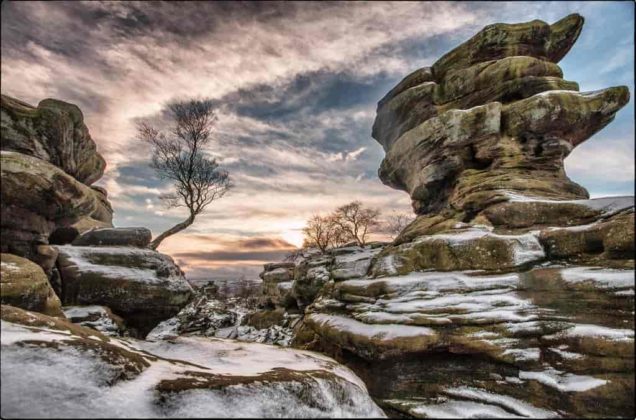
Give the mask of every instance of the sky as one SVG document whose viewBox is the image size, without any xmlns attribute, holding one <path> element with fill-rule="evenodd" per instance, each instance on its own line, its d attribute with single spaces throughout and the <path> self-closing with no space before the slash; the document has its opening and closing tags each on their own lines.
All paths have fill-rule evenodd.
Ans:
<svg viewBox="0 0 636 420">
<path fill-rule="evenodd" d="M 634 93 L 634 6 L 632 2 L 272 2 L 253 3 L 191 2 L 1 2 L 1 92 L 35 105 L 49 96 L 79 105 L 91 134 L 108 164 L 105 176 L 96 184 L 107 188 L 114 210 L 114 226 L 147 226 L 155 235 L 187 217 L 183 210 L 166 209 L 157 197 L 172 187 L 156 177 L 149 165 L 150 150 L 135 138 L 135 125 L 141 121 L 165 123 L 167 104 L 175 100 L 212 99 L 217 105 L 218 120 L 210 152 L 230 173 L 236 188 L 209 207 L 188 230 L 166 239 L 159 250 L 172 255 L 192 279 L 254 277 L 265 262 L 279 260 L 301 243 L 303 223 L 313 214 L 323 214 L 355 199 L 389 214 L 410 211 L 409 195 L 382 185 L 376 174 L 384 153 L 371 136 L 377 101 L 408 73 L 428 65 L 487 25 L 496 22 L 512 23 L 540 19 L 550 23 L 577 11 L 587 19 L 578 42 L 560 63 L 565 79 L 578 82 L 583 92 L 624 84 Z M 573 151 L 566 161 L 567 175 L 590 190 L 591 197 L 634 194 L 634 100 L 618 114 L 614 122 Z"/>
</svg>

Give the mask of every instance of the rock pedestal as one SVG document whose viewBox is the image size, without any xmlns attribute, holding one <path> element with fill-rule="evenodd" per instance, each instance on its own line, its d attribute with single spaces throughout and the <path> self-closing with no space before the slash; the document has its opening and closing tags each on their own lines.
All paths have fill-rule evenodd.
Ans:
<svg viewBox="0 0 636 420">
<path fill-rule="evenodd" d="M 481 32 L 440 59 L 430 68 L 421 69 L 408 76 L 380 101 L 372 136 L 384 147 L 386 154 L 379 171 L 380 178 L 386 185 L 409 192 L 416 213 L 426 215 L 447 211 L 448 215 L 465 222 L 475 219 L 481 211 L 494 204 L 509 201 L 510 194 L 553 200 L 587 199 L 589 195 L 584 188 L 568 179 L 563 168 L 563 159 L 577 146 L 613 120 L 616 112 L 629 101 L 629 91 L 624 85 L 594 92 L 580 93 L 576 83 L 563 80 L 561 70 L 556 63 L 567 53 L 576 40 L 583 24 L 583 18 L 573 14 L 552 25 L 539 21 L 510 25 L 499 24 L 486 27 Z"/>
</svg>

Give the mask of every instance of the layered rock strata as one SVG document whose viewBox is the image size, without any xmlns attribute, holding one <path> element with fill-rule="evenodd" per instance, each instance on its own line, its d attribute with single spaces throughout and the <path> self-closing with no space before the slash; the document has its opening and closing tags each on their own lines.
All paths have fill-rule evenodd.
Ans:
<svg viewBox="0 0 636 420">
<path fill-rule="evenodd" d="M 391 244 L 369 251 L 331 250 L 327 253 L 310 252 L 295 262 L 292 290 L 305 315 L 296 330 L 292 346 L 325 352 L 348 365 L 361 377 L 389 415 L 416 417 L 634 417 L 634 197 L 589 198 L 586 189 L 567 178 L 562 163 L 571 150 L 612 121 L 616 112 L 630 100 L 627 88 L 619 87 L 581 94 L 576 83 L 564 81 L 557 63 L 575 43 L 584 19 L 574 14 L 552 25 L 539 21 L 513 25 L 493 24 L 428 67 L 410 74 L 380 101 L 373 134 L 387 152 L 378 174 L 384 183 L 409 193 L 418 216 Z"/>
<path fill-rule="evenodd" d="M 552 25 L 539 21 L 510 25 L 499 24 L 489 26 L 469 40 L 444 56 L 430 68 L 421 69 L 408 76 L 378 104 L 378 114 L 374 125 L 373 136 L 384 147 L 386 154 L 379 171 L 380 178 L 386 185 L 409 192 L 417 214 L 436 214 L 446 210 L 449 216 L 465 222 L 475 219 L 486 207 L 508 200 L 507 192 L 546 199 L 565 200 L 586 199 L 589 195 L 584 188 L 568 179 L 563 169 L 563 159 L 577 146 L 613 120 L 615 113 L 629 101 L 629 92 L 623 85 L 594 92 L 579 93 L 577 83 L 564 81 L 557 63 L 574 44 L 583 24 L 583 18 L 573 14 Z"/>
<path fill-rule="evenodd" d="M 43 100 L 36 109 L 16 99 L 2 95 L 1 110 L 2 119 L 0 208 L 1 214 L 0 234 L 3 257 L 2 301 L 23 308 L 64 316 L 59 306 L 61 300 L 64 305 L 100 305 L 124 321 L 116 329 L 142 337 L 161 321 L 175 315 L 191 299 L 192 291 L 181 271 L 169 257 L 146 248 L 151 238 L 151 232 L 144 228 L 112 228 L 113 211 L 104 188 L 90 185 L 103 175 L 105 163 L 89 133 L 79 108 L 75 105 L 52 99 Z M 20 271 L 12 270 L 6 259 L 18 259 Z M 19 258 L 29 259 L 41 267 L 39 273 Z"/>
</svg>

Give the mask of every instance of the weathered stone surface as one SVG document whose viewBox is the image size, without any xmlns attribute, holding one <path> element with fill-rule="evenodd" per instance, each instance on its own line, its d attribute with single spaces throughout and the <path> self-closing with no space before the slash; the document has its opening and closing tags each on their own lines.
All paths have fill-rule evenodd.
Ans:
<svg viewBox="0 0 636 420">
<path fill-rule="evenodd" d="M 108 307 L 95 305 L 89 306 L 67 306 L 63 308 L 64 314 L 69 321 L 75 324 L 94 329 L 105 335 L 116 336 L 120 336 L 124 334 L 126 330 L 124 320 L 120 317 L 114 314 Z"/>
<path fill-rule="evenodd" d="M 59 251 L 58 264 L 63 286 L 62 302 L 66 305 L 101 305 L 109 307 L 114 313 L 122 317 L 132 332 L 140 336 L 144 336 L 161 321 L 177 314 L 188 302 L 192 296 L 192 290 L 182 273 L 169 256 L 147 249 L 128 247 L 84 247 L 67 245 L 56 247 Z"/>
<path fill-rule="evenodd" d="M 506 228 L 510 229 L 549 226 L 557 226 L 564 227 L 588 224 L 600 219 L 634 207 L 634 197 L 611 197 L 586 200 L 557 201 L 551 200 L 534 200 L 527 198 L 523 198 L 519 201 L 514 199 L 498 204 L 489 207 L 481 213 L 492 225 L 498 228 Z"/>
<path fill-rule="evenodd" d="M 431 68 L 429 67 L 424 67 L 413 72 L 407 76 L 378 102 L 378 106 L 380 107 L 393 98 L 408 89 L 422 84 L 428 82 L 433 82 L 434 80 Z"/>
<path fill-rule="evenodd" d="M 572 14 L 551 25 L 539 20 L 534 20 L 526 23 L 510 24 L 497 23 L 487 26 L 469 40 L 447 53 L 432 66 L 433 74 L 436 80 L 440 80 L 451 70 L 456 70 L 466 68 L 478 63 L 515 56 L 528 56 L 557 63 L 567 53 L 578 38 L 584 22 L 583 17 L 577 14 Z"/>
<path fill-rule="evenodd" d="M 630 97 L 628 88 L 624 86 L 618 86 L 591 92 L 561 92 L 547 91 L 510 104 L 504 107 L 502 129 L 505 134 L 514 137 L 523 142 L 528 142 L 535 139 L 543 140 L 539 144 L 547 143 L 551 138 L 569 142 L 571 149 L 587 139 L 604 127 L 614 119 L 615 113 L 628 103 Z M 545 155 L 547 151 L 535 152 L 538 156 Z M 567 156 L 567 151 L 563 157 Z"/>
<path fill-rule="evenodd" d="M 424 214 L 439 211 L 446 207 L 475 214 L 488 206 L 505 200 L 502 191 L 510 191 L 525 195 L 558 199 L 586 199 L 588 192 L 565 176 L 562 162 L 572 149 L 611 121 L 615 113 L 630 99 L 626 87 L 616 87 L 592 93 L 555 91 L 538 94 L 502 107 L 498 101 L 464 111 L 452 110 L 428 120 L 402 135 L 389 149 L 379 171 L 379 176 L 385 184 L 409 192 L 418 213 Z"/>
<path fill-rule="evenodd" d="M 508 87 L 507 83 L 511 82 L 521 88 L 528 83 L 526 77 L 545 78 L 549 80 L 560 80 L 563 75 L 561 69 L 553 63 L 526 56 L 514 56 L 504 58 L 500 60 L 493 60 L 476 64 L 470 67 L 450 71 L 437 88 L 435 102 L 439 104 L 444 104 L 463 97 L 469 94 L 499 90 L 517 91 L 513 88 Z M 500 98 L 499 102 L 505 103 L 532 95 L 509 95 L 491 94 L 481 94 L 482 100 L 473 100 L 477 104 L 483 104 Z"/>
<path fill-rule="evenodd" d="M 153 342 L 107 337 L 92 329 L 75 325 L 62 320 L 2 305 L 2 402 L 1 414 L 3 418 L 28 418 L 46 415 L 59 418 L 92 417 L 97 413 L 105 417 L 199 417 L 203 414 L 213 417 L 278 417 L 282 416 L 377 417 L 384 415 L 370 398 L 363 383 L 351 371 L 325 356 L 259 344 L 193 337 Z"/>
<path fill-rule="evenodd" d="M 443 413 L 455 408 L 457 416 L 468 402 L 479 402 L 483 415 L 493 414 L 502 407 L 515 415 L 552 416 L 633 416 L 634 369 L 633 270 L 623 270 L 581 267 L 545 267 L 519 274 L 514 273 L 489 276 L 465 273 L 414 272 L 404 276 L 373 279 L 364 278 L 335 283 L 330 293 L 322 296 L 308 309 L 302 332 L 296 335 L 295 346 L 325 351 L 354 369 L 366 381 L 372 395 L 402 413 Z"/>
<path fill-rule="evenodd" d="M 370 272 L 373 277 L 387 275 L 406 274 L 413 271 L 432 269 L 443 271 L 470 270 L 506 271 L 526 266 L 531 263 L 537 263 L 545 258 L 545 253 L 537 237 L 530 233 L 518 235 L 502 235 L 493 233 L 484 228 L 460 228 L 437 234 L 420 237 L 414 241 L 391 247 L 387 247 L 378 255 L 371 268 Z"/>
<path fill-rule="evenodd" d="M 24 309 L 44 313 L 48 315 L 64 317 L 61 308 L 60 300 L 51 287 L 45 274 L 41 267 L 26 259 L 14 255 L 2 253 L 0 256 L 0 296 L 2 304 L 12 305 Z"/>
<path fill-rule="evenodd" d="M 392 145 L 401 135 L 424 121 L 437 115 L 438 111 L 434 101 L 434 97 L 436 86 L 435 82 L 428 82 L 407 89 L 391 99 L 386 103 L 378 107 L 378 112 L 372 130 L 372 136 L 379 141 L 385 150 L 389 150 Z"/>
<path fill-rule="evenodd" d="M 287 282 L 293 280 L 293 268 L 279 267 L 280 268 L 275 268 L 269 271 L 264 271 L 261 276 L 261 277 L 265 283 L 274 283 Z"/>
<path fill-rule="evenodd" d="M 634 240 L 634 211 L 632 206 L 631 211 L 614 216 L 604 221 L 591 223 L 587 225 L 552 229 L 542 231 L 539 238 L 545 248 L 549 258 L 557 260 L 580 261 L 584 262 L 589 260 L 597 262 L 602 261 L 605 265 L 611 262 L 607 260 L 626 260 L 625 263 L 633 266 L 635 255 Z"/>
<path fill-rule="evenodd" d="M 376 119 L 374 123 L 372 134 L 383 146 L 385 150 L 390 149 L 394 142 L 410 129 L 431 118 L 453 109 L 466 109 L 486 103 L 496 101 L 504 104 L 526 98 L 541 92 L 552 90 L 567 90 L 578 91 L 578 84 L 560 79 L 561 71 L 556 65 L 526 57 L 512 57 L 507 59 L 486 63 L 468 69 L 439 84 L 428 82 L 405 90 L 388 101 L 379 105 Z"/>
<path fill-rule="evenodd" d="M 293 281 L 289 280 L 290 281 L 276 282 L 263 282 L 263 287 L 262 287 L 264 298 L 265 296 L 264 303 L 266 306 L 270 306 L 288 308 L 296 306 L 296 299 L 293 290 Z"/>
<path fill-rule="evenodd" d="M 124 228 L 107 228 L 95 229 L 84 232 L 80 236 L 73 240 L 72 244 L 76 246 L 127 246 L 145 248 L 150 242 L 152 234 L 149 229 L 142 227 L 128 227 Z"/>
<path fill-rule="evenodd" d="M 349 248 L 345 254 L 341 252 L 334 257 L 330 270 L 332 278 L 336 281 L 365 276 L 369 269 L 373 257 L 381 251 L 381 248 L 370 249 L 356 246 Z"/>
<path fill-rule="evenodd" d="M 36 108 L 6 95 L 2 95 L 1 104 L 1 138 L 0 149 L 18 152 L 44 160 L 58 167 L 82 183 L 89 185 L 99 179 L 103 174 L 106 164 L 101 155 L 96 151 L 96 147 L 83 120 L 83 116 L 79 108 L 75 105 L 53 99 L 46 99 L 40 102 Z"/>
<path fill-rule="evenodd" d="M 552 25 L 537 21 L 514 25 L 498 24 L 490 26 L 433 64 L 408 76 L 379 102 L 372 135 L 387 151 L 378 174 L 386 185 L 409 192 L 418 217 L 391 243 L 370 259 L 370 266 L 343 265 L 341 259 L 350 257 L 346 249 L 335 249 L 317 265 L 324 275 L 319 290 L 309 294 L 301 306 L 306 315 L 296 327 L 293 346 L 325 352 L 350 366 L 363 380 L 389 415 L 423 417 L 634 417 L 634 201 L 632 196 L 590 199 L 587 190 L 566 177 L 562 162 L 574 148 L 607 125 L 630 98 L 625 86 L 579 94 L 577 83 L 565 81 L 557 63 L 577 39 L 584 19 L 574 14 Z M 297 265 L 294 288 L 313 283 L 308 259 Z"/>
<path fill-rule="evenodd" d="M 44 267 L 53 263 L 44 258 L 44 263 L 37 246 L 48 244 L 48 237 L 56 228 L 69 226 L 85 217 L 90 217 L 111 225 L 112 211 L 107 200 L 100 192 L 81 183 L 55 166 L 42 160 L 16 152 L 2 151 L 0 156 L 1 166 L 1 216 L 2 251 L 20 255 L 39 263 Z"/>
<path fill-rule="evenodd" d="M 96 229 L 111 228 L 113 224 L 94 219 L 90 217 L 83 217 L 77 222 L 69 226 L 59 227 L 57 228 L 50 234 L 48 239 L 50 244 L 55 245 L 63 245 L 70 244 L 82 234 L 90 230 Z"/>
<path fill-rule="evenodd" d="M 537 20 L 520 24 L 496 24 L 488 26 L 478 34 L 443 57 L 430 68 L 425 68 L 411 74 L 379 102 L 372 135 L 384 147 L 386 154 L 379 171 L 380 179 L 389 186 L 409 192 L 416 214 L 434 215 L 445 209 L 451 210 L 450 218 L 469 222 L 487 207 L 506 201 L 506 192 L 555 200 L 585 199 L 589 196 L 584 188 L 568 179 L 563 169 L 563 159 L 577 146 L 613 120 L 614 116 L 629 100 L 629 91 L 623 86 L 579 94 L 577 83 L 562 80 L 562 71 L 556 64 L 576 41 L 584 20 L 578 15 L 571 15 L 552 25 Z"/>
<path fill-rule="evenodd" d="M 478 142 L 495 141 L 499 138 L 501 105 L 497 102 L 465 111 L 454 110 L 427 121 L 406 133 L 393 144 L 382 163 L 379 172 L 380 179 L 389 186 L 407 191 L 415 201 L 428 204 L 419 210 L 423 213 L 441 210 L 446 204 L 446 200 L 456 179 L 467 166 L 484 165 L 489 164 L 488 155 L 479 164 L 480 156 L 471 155 L 470 151 L 476 148 L 470 146 Z"/>
</svg>

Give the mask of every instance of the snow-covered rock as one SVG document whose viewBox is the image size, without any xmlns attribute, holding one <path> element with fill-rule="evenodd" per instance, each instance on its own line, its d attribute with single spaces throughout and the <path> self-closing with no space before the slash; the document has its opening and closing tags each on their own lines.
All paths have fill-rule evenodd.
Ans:
<svg viewBox="0 0 636 420">
<path fill-rule="evenodd" d="M 87 306 L 67 306 L 63 308 L 64 315 L 70 322 L 94 329 L 106 335 L 113 336 L 120 336 L 125 332 L 125 328 L 123 320 L 112 312 L 108 307 L 93 305 Z"/>
<path fill-rule="evenodd" d="M 598 415 L 602 413 L 619 416 L 632 410 L 633 377 L 634 326 L 633 321 L 634 269 L 545 265 L 522 273 L 488 274 L 481 272 L 414 272 L 401 276 L 351 279 L 331 284 L 307 310 L 301 327 L 293 341 L 294 346 L 336 354 L 364 378 L 371 393 L 385 408 L 416 416 L 521 416 Z"/>
<path fill-rule="evenodd" d="M 383 413 L 368 395 L 364 383 L 347 368 L 324 356 L 314 353 L 259 344 L 240 343 L 216 338 L 178 338 L 174 340 L 154 342 L 109 338 L 96 331 L 53 318 L 3 305 L 0 343 L 2 347 L 1 394 L 2 399 L 1 414 L 3 418 L 14 417 L 105 417 L 324 417 L 384 417 Z"/>
<path fill-rule="evenodd" d="M 185 279 L 182 272 L 170 257 L 152 250 L 133 247 L 98 247 L 65 245 L 56 247 L 59 252 L 58 265 L 63 285 L 63 302 L 67 305 L 105 305 L 125 320 L 127 326 L 142 337 L 161 321 L 177 314 L 182 307 L 186 305 L 192 296 L 192 289 Z"/>
</svg>

